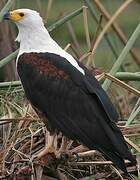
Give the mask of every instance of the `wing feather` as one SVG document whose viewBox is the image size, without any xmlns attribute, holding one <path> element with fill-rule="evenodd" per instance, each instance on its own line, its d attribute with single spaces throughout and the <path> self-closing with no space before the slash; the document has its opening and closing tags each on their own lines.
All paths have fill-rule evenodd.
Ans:
<svg viewBox="0 0 140 180">
<path fill-rule="evenodd" d="M 79 71 L 63 58 L 57 55 L 45 53 L 40 54 L 34 53 L 32 55 L 33 57 L 27 55 L 19 58 L 18 65 L 18 72 L 20 76 L 26 95 L 33 105 L 45 114 L 48 118 L 51 126 L 61 132 L 66 136 L 72 139 L 78 140 L 91 149 L 96 149 L 103 153 L 105 156 L 115 163 L 116 163 L 118 157 L 118 162 L 120 162 L 120 167 L 117 162 L 117 164 L 121 169 L 125 170 L 123 158 L 127 158 L 131 161 L 135 162 L 135 160 L 130 153 L 122 135 L 120 130 L 119 130 L 114 122 L 118 116 L 111 102 L 106 94 L 100 86 L 95 78 L 91 76 L 87 69 L 85 69 L 86 75 L 81 74 Z M 35 60 L 31 62 L 31 58 Z M 113 108 L 113 114 L 111 112 Z"/>
</svg>

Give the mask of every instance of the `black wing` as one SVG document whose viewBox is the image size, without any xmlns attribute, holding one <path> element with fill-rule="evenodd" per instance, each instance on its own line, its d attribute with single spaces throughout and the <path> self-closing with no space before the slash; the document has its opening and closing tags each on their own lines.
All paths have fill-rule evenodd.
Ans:
<svg viewBox="0 0 140 180">
<path fill-rule="evenodd" d="M 28 54 L 23 54 L 19 59 L 17 68 L 20 77 L 27 97 L 36 108 L 37 108 L 48 117 L 52 129 L 60 131 L 66 136 L 72 139 L 78 140 L 91 149 L 96 149 L 103 153 L 105 157 L 111 160 L 123 170 L 126 171 L 123 159 L 125 158 L 131 161 L 135 161 L 128 149 L 120 130 L 117 127 L 113 121 L 113 119 L 118 117 L 116 112 L 112 104 L 106 94 L 98 83 L 96 79 L 85 69 L 86 74 L 84 75 L 81 73 L 66 60 L 58 55 L 47 53 L 30 53 Z"/>
<path fill-rule="evenodd" d="M 117 122 L 119 119 L 118 113 L 117 112 L 112 103 L 110 99 L 97 80 L 84 65 L 79 62 L 78 61 L 79 66 L 81 66 L 84 70 L 86 74 L 85 82 L 87 85 L 89 92 L 92 93 L 96 94 L 96 95 L 98 98 L 102 106 L 102 107 L 108 116 L 111 121 L 113 121 Z"/>
</svg>

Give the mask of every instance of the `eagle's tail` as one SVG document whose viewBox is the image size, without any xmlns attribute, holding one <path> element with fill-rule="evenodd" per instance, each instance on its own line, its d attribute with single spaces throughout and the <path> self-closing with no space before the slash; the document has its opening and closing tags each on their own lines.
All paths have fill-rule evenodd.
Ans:
<svg viewBox="0 0 140 180">
<path fill-rule="evenodd" d="M 126 174 L 128 174 L 124 160 L 125 159 L 121 157 L 118 153 L 112 152 L 110 150 L 110 152 L 104 149 L 100 151 L 104 154 L 104 155 L 106 159 L 110 160 L 118 167 Z M 125 158 L 129 160 L 131 163 L 131 164 L 136 165 L 136 158 L 135 160 L 134 155 L 133 157 L 129 151 L 128 152 L 128 153 Z"/>
<path fill-rule="evenodd" d="M 126 167 L 124 160 L 124 159 L 117 154 L 113 152 L 109 152 L 105 150 L 102 150 L 102 152 L 104 155 L 106 159 L 110 160 L 118 167 L 126 174 L 128 173 Z"/>
</svg>

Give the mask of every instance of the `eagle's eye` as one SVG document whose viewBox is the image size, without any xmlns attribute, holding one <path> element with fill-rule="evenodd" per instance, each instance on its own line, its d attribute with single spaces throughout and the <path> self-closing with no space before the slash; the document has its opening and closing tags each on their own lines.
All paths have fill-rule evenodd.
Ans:
<svg viewBox="0 0 140 180">
<path fill-rule="evenodd" d="M 18 14 L 22 17 L 24 16 L 24 13 L 23 14 L 22 12 Z"/>
</svg>

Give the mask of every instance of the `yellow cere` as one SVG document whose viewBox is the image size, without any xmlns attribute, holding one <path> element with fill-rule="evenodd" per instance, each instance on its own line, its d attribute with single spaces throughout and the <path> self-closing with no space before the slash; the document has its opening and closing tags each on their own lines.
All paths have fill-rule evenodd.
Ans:
<svg viewBox="0 0 140 180">
<path fill-rule="evenodd" d="M 18 11 L 11 11 L 10 14 L 10 19 L 16 22 L 20 21 L 23 17 L 24 15 L 25 14 Z"/>
</svg>

